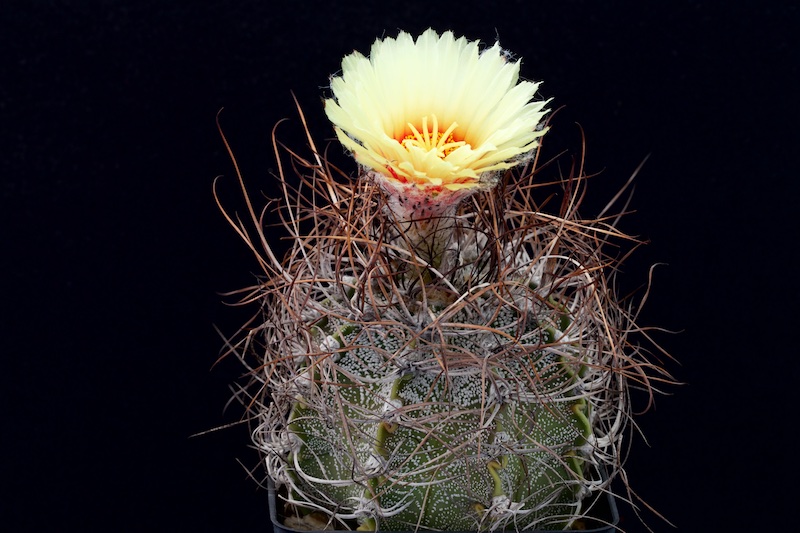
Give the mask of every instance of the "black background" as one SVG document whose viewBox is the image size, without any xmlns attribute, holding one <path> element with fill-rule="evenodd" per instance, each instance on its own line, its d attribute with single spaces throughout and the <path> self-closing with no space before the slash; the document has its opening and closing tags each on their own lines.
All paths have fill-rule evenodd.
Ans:
<svg viewBox="0 0 800 533">
<path fill-rule="evenodd" d="M 794 309 L 798 300 L 795 192 L 798 113 L 798 12 L 789 2 L 589 2 L 299 2 L 83 1 L 5 2 L 0 10 L 0 85 L 2 344 L 2 399 L 0 528 L 6 531 L 267 531 L 265 495 L 245 473 L 257 460 L 243 425 L 194 438 L 190 435 L 239 420 L 239 407 L 224 408 L 241 368 L 232 360 L 212 368 L 223 343 L 214 326 L 231 335 L 245 314 L 223 305 L 220 293 L 248 284 L 257 266 L 217 210 L 210 187 L 218 174 L 223 196 L 235 204 L 234 173 L 214 124 L 217 111 L 248 181 L 256 189 L 269 190 L 274 161 L 269 144 L 272 126 L 283 117 L 282 139 L 299 150 L 304 148 L 291 94 L 295 93 L 321 146 L 333 135 L 320 105 L 330 74 L 338 70 L 341 57 L 355 49 L 365 52 L 378 35 L 435 28 L 502 45 L 523 58 L 522 76 L 543 81 L 542 93 L 560 107 L 545 149 L 576 153 L 585 131 L 588 171 L 602 173 L 591 182 L 587 214 L 603 205 L 649 153 L 624 228 L 652 241 L 626 265 L 623 280 L 633 287 L 646 281 L 648 265 L 660 262 L 642 322 L 682 332 L 657 338 L 680 362 L 669 367 L 686 384 L 657 399 L 656 408 L 638 420 L 650 446 L 636 437 L 628 466 L 629 479 L 638 493 L 684 531 L 771 530 L 789 527 L 796 502 L 795 386 L 798 371 Z M 631 508 L 622 504 L 623 525 L 633 532 L 641 529 Z M 646 513 L 656 532 L 672 528 Z"/>
</svg>

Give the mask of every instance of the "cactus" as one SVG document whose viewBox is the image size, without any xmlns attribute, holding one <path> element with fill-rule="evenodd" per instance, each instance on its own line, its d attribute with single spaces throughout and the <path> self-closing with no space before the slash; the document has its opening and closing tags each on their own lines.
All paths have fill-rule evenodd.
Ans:
<svg viewBox="0 0 800 533">
<path fill-rule="evenodd" d="M 266 275 L 243 294 L 242 303 L 258 303 L 260 313 L 228 345 L 248 366 L 251 383 L 241 391 L 254 424 L 253 437 L 271 479 L 280 486 L 293 524 L 365 530 L 483 530 L 564 529 L 585 515 L 595 499 L 622 470 L 621 440 L 629 425 L 631 379 L 649 390 L 653 379 L 667 378 L 628 338 L 636 329 L 633 310 L 614 297 L 613 278 L 618 261 L 603 251 L 610 239 L 630 240 L 607 219 L 583 220 L 577 213 L 586 177 L 582 172 L 550 184 L 563 198 L 555 214 L 546 211 L 547 188 L 536 160 L 546 102 L 531 101 L 538 85 L 518 80 L 518 67 L 497 46 L 480 52 L 476 43 L 429 31 L 415 41 L 405 34 L 376 43 L 370 58 L 355 54 L 345 59 L 343 76 L 331 80 L 334 96 L 325 103 L 340 140 L 361 164 L 359 175 L 352 180 L 323 160 L 309 135 L 313 157 L 290 156 L 299 185 L 293 186 L 284 165 L 280 167 L 283 200 L 278 210 L 292 247 L 281 262 L 266 238 L 263 219 L 243 187 L 254 229 L 232 215 L 225 215 L 256 254 Z M 401 52 L 411 54 L 406 62 L 425 72 L 414 52 L 446 45 L 462 54 L 460 68 L 480 73 L 494 65 L 507 86 L 485 113 L 506 113 L 502 120 L 484 120 L 482 127 L 496 127 L 482 138 L 452 117 L 453 110 L 433 96 L 420 123 L 401 124 L 388 142 L 364 132 L 371 109 L 353 72 L 373 68 L 377 74 Z M 348 100 L 357 96 L 359 116 Z M 428 76 L 448 70 L 439 65 Z"/>
</svg>

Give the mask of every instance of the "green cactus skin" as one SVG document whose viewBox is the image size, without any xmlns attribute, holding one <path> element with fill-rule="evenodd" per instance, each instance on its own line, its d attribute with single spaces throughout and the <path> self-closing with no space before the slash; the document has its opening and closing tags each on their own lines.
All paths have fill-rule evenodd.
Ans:
<svg viewBox="0 0 800 533">
<path fill-rule="evenodd" d="M 560 312 L 535 299 L 535 290 L 520 286 L 520 292 L 529 296 L 528 320 L 521 321 L 516 311 L 505 305 L 497 316 L 482 317 L 487 329 L 440 326 L 445 342 L 425 343 L 417 341 L 417 334 L 396 327 L 368 326 L 330 319 L 319 331 L 320 338 L 332 338 L 343 350 L 319 362 L 306 396 L 299 392 L 290 419 L 289 430 L 302 444 L 287 460 L 295 466 L 293 476 L 303 492 L 322 491 L 321 497 L 337 502 L 362 502 L 362 507 L 354 506 L 368 519 L 374 508 L 384 509 L 379 529 L 405 531 L 424 525 L 426 529 L 469 530 L 484 528 L 494 521 L 513 520 L 515 526 L 563 526 L 577 513 L 580 477 L 583 473 L 581 448 L 591 433 L 587 402 L 573 390 L 580 364 L 570 346 L 551 349 L 554 329 L 540 324 L 558 323 Z M 496 354 L 489 371 L 472 365 L 445 373 L 437 364 L 447 350 L 468 354 Z M 312 395 L 324 400 L 324 409 L 311 407 L 305 398 Z M 476 303 L 479 309 L 493 308 L 488 297 Z M 517 510 L 525 502 L 536 502 L 532 509 Z M 326 482 L 302 483 L 309 478 Z M 454 316 L 456 323 L 468 317 Z"/>
</svg>

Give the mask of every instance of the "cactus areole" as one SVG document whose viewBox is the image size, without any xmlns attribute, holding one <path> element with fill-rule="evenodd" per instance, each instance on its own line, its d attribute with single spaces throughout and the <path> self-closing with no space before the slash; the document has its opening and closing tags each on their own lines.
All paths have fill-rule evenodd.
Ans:
<svg viewBox="0 0 800 533">
<path fill-rule="evenodd" d="M 285 184 L 281 217 L 293 245 L 283 261 L 276 258 L 265 236 L 262 216 L 250 210 L 259 236 L 251 240 L 239 221 L 229 218 L 254 250 L 261 244 L 266 253 L 257 254 L 266 274 L 241 300 L 260 303 L 259 315 L 231 346 L 249 366 L 252 383 L 245 400 L 254 423 L 253 436 L 270 477 L 279 488 L 287 527 L 396 531 L 565 529 L 585 515 L 596 495 L 609 490 L 609 482 L 620 470 L 620 441 L 629 417 L 628 376 L 647 367 L 626 337 L 634 329 L 631 316 L 617 302 L 610 287 L 615 262 L 600 250 L 608 238 L 623 237 L 611 224 L 578 219 L 575 209 L 582 175 L 572 180 L 574 194 L 566 194 L 557 215 L 537 210 L 534 154 L 544 132 L 545 102 L 534 98 L 539 84 L 519 80 L 519 66 L 497 45 L 482 50 L 478 43 L 429 30 L 415 39 L 407 34 L 376 41 L 369 57 L 356 53 L 345 57 L 324 107 L 340 141 L 360 164 L 358 177 L 336 177 L 320 156 L 307 160 L 293 156 L 301 187 Z"/>
</svg>

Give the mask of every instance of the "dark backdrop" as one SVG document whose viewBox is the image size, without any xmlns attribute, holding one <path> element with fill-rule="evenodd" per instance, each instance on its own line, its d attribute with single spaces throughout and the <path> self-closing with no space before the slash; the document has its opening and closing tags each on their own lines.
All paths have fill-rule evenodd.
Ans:
<svg viewBox="0 0 800 533">
<path fill-rule="evenodd" d="M 215 125 L 217 111 L 249 183 L 267 190 L 274 163 L 268 141 L 276 120 L 291 118 L 281 131 L 288 145 L 304 148 L 290 92 L 296 95 L 321 146 L 333 134 L 320 105 L 328 77 L 352 49 L 366 51 L 377 35 L 437 28 L 500 44 L 523 57 L 523 76 L 544 81 L 542 92 L 561 107 L 545 147 L 577 151 L 585 131 L 588 171 L 603 171 L 590 185 L 589 212 L 604 203 L 648 154 L 624 228 L 652 241 L 626 265 L 623 281 L 633 287 L 645 281 L 649 264 L 661 263 L 641 322 L 683 332 L 657 338 L 681 362 L 670 367 L 686 385 L 671 389 L 639 423 L 650 445 L 637 438 L 628 465 L 629 479 L 641 496 L 685 531 L 761 530 L 787 524 L 795 497 L 794 384 L 798 371 L 794 309 L 798 298 L 795 194 L 798 73 L 797 9 L 785 3 L 681 2 L 343 2 L 171 1 L 6 1 L 0 9 L 0 85 L 2 344 L 1 529 L 8 531 L 246 531 L 267 530 L 265 496 L 245 473 L 257 460 L 242 425 L 194 438 L 193 434 L 239 420 L 239 406 L 224 409 L 241 368 L 231 360 L 212 367 L 223 343 L 216 330 L 231 334 L 244 314 L 222 305 L 219 293 L 248 284 L 257 266 L 215 208 L 211 181 L 220 174 L 223 196 L 234 202 L 234 174 Z M 623 525 L 640 530 L 631 509 L 623 505 Z M 671 528 L 646 514 L 656 532 Z"/>
</svg>

